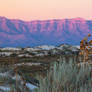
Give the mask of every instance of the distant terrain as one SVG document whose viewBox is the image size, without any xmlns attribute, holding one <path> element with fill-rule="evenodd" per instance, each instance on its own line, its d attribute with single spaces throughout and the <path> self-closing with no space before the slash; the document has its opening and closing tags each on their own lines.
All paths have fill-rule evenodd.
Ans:
<svg viewBox="0 0 92 92">
<path fill-rule="evenodd" d="M 80 18 L 69 19 L 47 20 L 39 21 L 41 20 L 31 21 L 25 21 L 12 19 L 8 19 L 4 17 L 0 17 L 0 47 L 23 47 L 30 46 L 34 47 L 32 46 L 45 45 L 53 45 L 57 46 L 63 43 L 67 43 L 73 45 L 78 45 L 80 44 L 80 40 L 84 37 L 89 33 L 92 33 L 92 20 L 87 20 Z"/>
<path fill-rule="evenodd" d="M 25 58 L 40 57 L 46 57 L 47 56 L 60 55 L 58 56 L 63 55 L 78 55 L 78 54 L 80 50 L 79 51 L 80 47 L 78 46 L 74 46 L 66 44 L 62 44 L 59 46 L 49 46 L 51 45 L 47 46 L 49 45 L 44 45 L 38 46 L 31 48 L 32 47 L 20 48 L 17 47 L 17 48 L 12 47 L 0 48 L 0 57 L 5 57 L 3 58 L 8 57 L 17 57 L 21 58 L 25 57 Z"/>
</svg>

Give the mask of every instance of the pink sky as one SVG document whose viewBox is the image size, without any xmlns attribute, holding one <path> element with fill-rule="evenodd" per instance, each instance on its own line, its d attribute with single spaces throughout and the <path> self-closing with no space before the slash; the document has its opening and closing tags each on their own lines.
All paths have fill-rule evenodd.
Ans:
<svg viewBox="0 0 92 92">
<path fill-rule="evenodd" d="M 70 18 L 81 17 L 87 19 L 92 19 L 92 0 L 0 0 L 0 16 L 4 16 L 10 18 L 16 19 L 17 17 L 17 19 L 30 20 L 39 20 L 54 19 Z"/>
</svg>

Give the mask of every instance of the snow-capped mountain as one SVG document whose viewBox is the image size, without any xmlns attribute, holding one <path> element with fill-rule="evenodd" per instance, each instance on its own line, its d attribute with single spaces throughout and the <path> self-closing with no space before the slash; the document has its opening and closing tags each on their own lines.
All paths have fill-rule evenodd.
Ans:
<svg viewBox="0 0 92 92">
<path fill-rule="evenodd" d="M 30 22 L 20 20 L 8 19 L 4 17 L 0 17 L 0 46 L 3 47 L 11 46 L 16 47 L 18 46 L 19 47 L 33 46 L 44 45 L 58 45 L 64 43 L 66 43 L 74 45 L 79 45 L 80 41 L 84 37 L 89 33 L 91 33 L 92 35 L 92 20 L 87 20 L 80 18 L 69 19 L 53 20 L 33 21 L 28 21 Z"/>
</svg>

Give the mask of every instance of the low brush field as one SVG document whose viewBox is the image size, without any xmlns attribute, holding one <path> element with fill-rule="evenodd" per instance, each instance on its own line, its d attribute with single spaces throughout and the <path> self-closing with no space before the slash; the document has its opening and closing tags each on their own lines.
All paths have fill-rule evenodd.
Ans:
<svg viewBox="0 0 92 92">
<path fill-rule="evenodd" d="M 38 87 L 33 90 L 29 90 L 27 87 L 23 87 L 26 86 L 21 84 L 21 79 L 20 81 L 16 79 L 14 81 L 11 77 L 9 78 L 8 78 L 9 76 L 8 75 L 4 77 L 1 76 L 0 78 L 1 82 L 0 86 L 5 85 L 9 85 L 10 89 L 11 90 L 7 90 L 7 92 L 88 92 L 92 92 L 92 65 L 88 63 L 82 63 L 83 59 L 83 57 L 76 55 L 54 55 L 50 56 L 41 57 L 25 58 L 20 58 L 8 57 L 0 58 L 0 64 L 1 62 L 0 70 L 1 74 L 7 71 L 13 71 L 8 73 L 13 73 L 13 74 L 22 76 L 22 78 L 25 83 L 30 81 L 31 78 L 34 78 L 38 80 L 39 82 L 39 84 L 38 84 L 34 81 L 35 82 L 31 81 L 31 83 L 32 83 Z M 34 65 L 34 64 L 30 66 L 31 65 L 26 65 L 26 63 L 40 63 L 40 65 Z M 0 89 L 1 92 L 6 92 L 6 91 L 1 91 L 3 89 L 1 87 Z M 23 63 L 22 65 L 18 66 L 15 65 L 20 64 Z M 13 86 L 13 87 L 11 86 L 12 84 Z M 92 61 L 91 59 L 90 62 Z M 17 68 L 17 73 L 16 71 Z M 3 77 L 4 79 L 2 79 Z M 4 81 L 5 80 L 5 83 Z"/>
</svg>

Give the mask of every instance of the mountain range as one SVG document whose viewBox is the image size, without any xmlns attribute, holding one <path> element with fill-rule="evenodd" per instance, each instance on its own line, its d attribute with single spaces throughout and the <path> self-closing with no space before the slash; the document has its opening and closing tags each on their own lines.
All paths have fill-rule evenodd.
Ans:
<svg viewBox="0 0 92 92">
<path fill-rule="evenodd" d="M 80 44 L 80 40 L 84 37 L 88 35 L 88 33 L 92 34 L 92 20 L 86 20 L 82 18 L 65 19 L 59 19 L 47 20 L 43 20 L 39 21 L 41 20 L 29 21 L 24 21 L 16 19 L 8 19 L 4 17 L 0 17 L 0 47 L 23 47 L 30 46 L 34 47 L 32 46 L 45 45 L 55 45 L 55 46 L 65 43 L 73 45 L 78 45 Z"/>
</svg>

